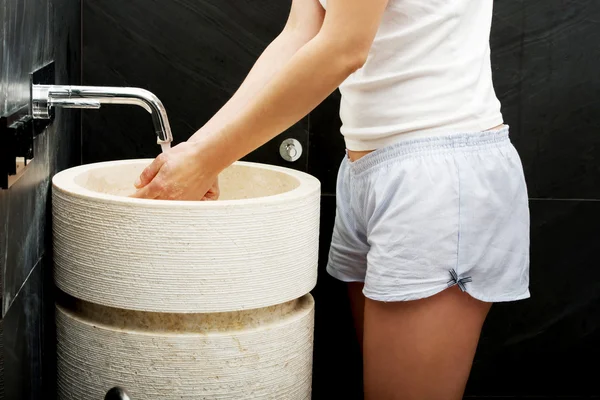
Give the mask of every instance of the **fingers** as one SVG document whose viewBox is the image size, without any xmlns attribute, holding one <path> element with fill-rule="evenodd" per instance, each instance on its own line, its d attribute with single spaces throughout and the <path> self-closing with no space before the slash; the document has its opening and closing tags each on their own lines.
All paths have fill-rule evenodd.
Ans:
<svg viewBox="0 0 600 400">
<path fill-rule="evenodd" d="M 135 192 L 135 193 L 130 196 L 134 198 L 153 199 L 158 199 L 162 192 L 162 188 L 157 182 L 153 181 L 148 184 Z"/>
<path fill-rule="evenodd" d="M 137 189 L 142 189 L 152 181 L 158 173 L 163 165 L 166 161 L 166 158 L 162 154 L 157 157 L 153 161 L 149 166 L 145 168 L 138 179 L 134 184 Z"/>
<path fill-rule="evenodd" d="M 218 176 L 214 181 L 212 186 L 206 189 L 205 184 L 212 180 L 202 175 L 202 170 L 196 171 L 194 168 L 188 167 L 189 163 L 184 160 L 168 160 L 168 157 L 160 155 L 141 173 L 138 182 L 134 183 L 138 191 L 131 195 L 131 198 L 165 200 L 217 200 L 219 196 L 219 191 Z"/>
<path fill-rule="evenodd" d="M 219 185 L 219 181 L 218 176 L 217 178 L 210 189 L 206 193 L 202 198 L 201 200 L 204 201 L 215 201 L 219 199 L 220 193 Z"/>
<path fill-rule="evenodd" d="M 209 191 L 201 198 L 201 201 L 214 201 L 218 200 L 219 195 L 220 194 Z"/>
</svg>

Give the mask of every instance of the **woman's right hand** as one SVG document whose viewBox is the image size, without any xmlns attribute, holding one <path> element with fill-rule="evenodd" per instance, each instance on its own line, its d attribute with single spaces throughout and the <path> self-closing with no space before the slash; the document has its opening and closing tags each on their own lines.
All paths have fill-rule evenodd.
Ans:
<svg viewBox="0 0 600 400">
<path fill-rule="evenodd" d="M 220 193 L 218 181 L 218 175 L 227 166 L 221 165 L 213 158 L 215 146 L 211 146 L 204 140 L 184 142 L 162 153 L 147 166 L 134 184 L 137 190 L 131 197 L 138 198 L 168 200 L 194 200 L 198 201 L 217 200 Z M 207 146 L 214 151 L 206 152 Z"/>
</svg>

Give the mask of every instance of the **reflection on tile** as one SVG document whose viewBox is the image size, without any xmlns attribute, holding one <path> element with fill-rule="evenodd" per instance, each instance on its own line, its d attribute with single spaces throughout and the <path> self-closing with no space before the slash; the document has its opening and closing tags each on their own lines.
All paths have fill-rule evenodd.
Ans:
<svg viewBox="0 0 600 400">
<path fill-rule="evenodd" d="M 0 191 L 0 249 L 2 250 L 0 253 L 0 320 L 2 317 L 2 307 L 4 295 L 4 278 L 6 271 L 7 254 L 8 236 L 8 201 L 4 200 L 2 195 Z"/>
<path fill-rule="evenodd" d="M 5 232 L 0 241 L 0 252 L 3 281 L 2 312 L 6 313 L 14 297 L 24 283 L 25 279 L 40 259 L 44 251 L 46 236 L 46 215 L 48 208 L 48 195 L 51 176 L 56 172 L 78 163 L 80 159 L 79 134 L 80 127 L 79 112 L 72 110 L 58 110 L 54 122 L 34 140 L 34 159 L 20 180 L 8 191 L 0 191 L 0 210 L 4 211 L 0 221 L 0 231 Z M 54 25 L 56 41 L 47 38 L 38 40 L 50 46 L 53 42 L 57 84 L 79 83 L 80 41 L 80 15 L 79 0 L 62 0 L 53 2 L 53 17 L 58 21 Z M 23 29 L 28 29 L 28 24 L 42 24 L 43 20 L 39 21 L 16 17 L 19 21 L 23 21 Z M 28 71 L 36 69 L 41 61 L 36 59 L 36 63 L 27 67 Z M 20 53 L 11 48 L 12 53 Z"/>
<path fill-rule="evenodd" d="M 469 387 L 468 393 L 475 395 L 508 395 L 569 396 L 598 395 L 600 391 L 596 369 L 590 368 L 600 356 L 600 271 L 598 264 L 597 245 L 600 241 L 600 202 L 562 201 L 531 201 L 532 222 L 531 279 L 532 298 L 521 302 L 495 305 L 485 327 Z"/>
<path fill-rule="evenodd" d="M 4 0 L 2 4 L 0 15 L 0 24 L 4 27 L 2 37 L 3 54 L 0 72 L 0 115 L 6 115 L 25 106 L 29 103 L 29 74 L 34 70 L 44 65 L 53 59 L 54 38 L 47 34 L 52 26 L 52 9 L 47 0 L 31 0 L 26 2 L 18 0 Z"/>
<path fill-rule="evenodd" d="M 8 191 L 0 191 L 0 210 L 6 214 L 0 217 L 2 238 L 0 242 L 0 261 L 3 291 L 2 300 L 2 315 L 5 314 L 14 297 L 40 256 L 43 249 L 45 201 L 45 190 L 47 186 L 49 171 L 48 135 L 43 135 L 34 142 L 34 161 L 22 178 Z M 27 3 L 16 0 L 2 1 L 0 16 L 0 24 L 3 28 L 2 43 L 3 56 L 0 71 L 0 115 L 7 115 L 27 105 L 29 101 L 29 73 L 53 59 L 54 36 L 48 35 L 53 21 L 50 7 L 47 0 L 33 0 Z"/>
<path fill-rule="evenodd" d="M 362 399 L 362 365 L 359 348 L 354 333 L 352 318 L 345 285 L 329 276 L 325 270 L 332 232 L 335 213 L 335 196 L 323 196 L 321 203 L 322 210 L 321 222 L 319 275 L 317 285 L 313 292 L 316 304 L 314 365 L 313 388 L 313 400 L 328 400 L 334 398 L 356 400 Z"/>
<path fill-rule="evenodd" d="M 34 143 L 34 159 L 21 179 L 7 191 L 0 192 L 0 202 L 6 203 L 7 210 L 6 227 L 7 233 L 6 246 L 3 256 L 5 260 L 5 267 L 3 283 L 4 287 L 2 313 L 6 314 L 15 297 L 25 282 L 25 280 L 42 256 L 44 249 L 46 226 L 47 195 L 49 184 L 49 136 L 55 129 L 52 127 L 44 133 L 36 137 Z"/>
<path fill-rule="evenodd" d="M 13 399 L 48 399 L 53 397 L 52 383 L 55 379 L 51 368 L 55 355 L 52 344 L 53 328 L 44 326 L 44 317 L 46 322 L 54 320 L 45 311 L 54 304 L 51 298 L 42 299 L 42 293 L 51 296 L 53 285 L 50 263 L 43 264 L 44 252 L 48 250 L 51 227 L 48 223 L 50 177 L 56 172 L 80 162 L 80 146 L 79 139 L 80 125 L 79 112 L 75 110 L 58 110 L 54 122 L 34 140 L 34 160 L 21 179 L 9 191 L 0 191 L 0 274 L 2 278 L 2 366 L 0 373 L 0 398 Z M 0 7 L 0 22 L 7 34 L 1 42 L 2 61 L 0 73 L 0 114 L 27 104 L 29 96 L 29 73 L 54 59 L 57 84 L 80 84 L 80 60 L 81 15 L 80 0 L 37 0 L 31 1 L 7 0 Z"/>
<path fill-rule="evenodd" d="M 149 8 L 147 0 L 135 0 L 124 2 L 117 0 L 91 0 L 84 2 L 84 83 L 92 85 L 139 86 L 154 92 L 162 101 L 167 109 L 176 142 L 184 141 L 199 128 L 231 97 L 265 47 L 279 33 L 287 18 L 290 1 L 276 2 L 264 0 L 249 2 L 224 2 L 219 0 L 164 2 L 153 1 Z M 145 111 L 129 107 L 113 107 L 84 113 L 83 134 L 83 163 L 118 159 L 155 157 L 158 153 L 150 118 Z M 271 163 L 306 170 L 306 157 L 291 165 L 279 158 L 279 143 L 272 142 L 250 155 L 249 160 Z M 295 137 L 308 147 L 306 120 L 289 129 L 284 135 Z"/>
<path fill-rule="evenodd" d="M 5 372 L 5 385 L 4 389 L 7 399 L 37 400 L 44 398 L 42 388 L 42 342 L 41 338 L 43 333 L 42 284 L 42 267 L 39 263 L 34 269 L 4 317 L 4 342 L 5 350 L 4 354 Z"/>
</svg>

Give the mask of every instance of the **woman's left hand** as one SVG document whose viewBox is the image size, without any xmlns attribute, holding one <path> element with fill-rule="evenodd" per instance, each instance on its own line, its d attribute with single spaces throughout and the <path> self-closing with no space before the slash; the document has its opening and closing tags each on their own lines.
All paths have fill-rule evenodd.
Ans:
<svg viewBox="0 0 600 400">
<path fill-rule="evenodd" d="M 202 142 L 184 142 L 161 154 L 143 171 L 135 185 L 138 190 L 131 196 L 137 198 L 172 200 L 215 200 L 219 197 L 218 177 L 219 171 L 207 164 Z"/>
</svg>

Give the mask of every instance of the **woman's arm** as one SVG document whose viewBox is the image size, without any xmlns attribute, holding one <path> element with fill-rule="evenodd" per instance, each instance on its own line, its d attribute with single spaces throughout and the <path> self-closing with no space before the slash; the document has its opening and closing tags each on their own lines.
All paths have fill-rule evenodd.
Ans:
<svg viewBox="0 0 600 400">
<path fill-rule="evenodd" d="M 178 146 L 171 151 L 159 157 L 142 173 L 142 184 L 150 182 L 136 193 L 137 197 L 168 199 L 194 199 L 202 197 L 218 174 L 225 168 L 290 127 L 307 114 L 330 94 L 352 73 L 364 65 L 387 4 L 389 0 L 328 0 L 328 7 L 322 27 L 318 34 L 292 56 L 288 63 L 279 70 L 257 95 L 233 118 L 225 122 L 222 128 L 199 136 L 195 142 Z"/>
<path fill-rule="evenodd" d="M 294 54 L 308 42 L 315 37 L 321 28 L 325 13 L 317 0 L 294 0 L 290 12 L 287 23 L 280 34 L 265 50 L 258 59 L 242 84 L 230 100 L 198 131 L 194 134 L 190 140 L 194 141 L 199 139 L 203 133 L 219 131 L 230 121 L 236 117 L 244 108 L 286 64 Z"/>
</svg>

